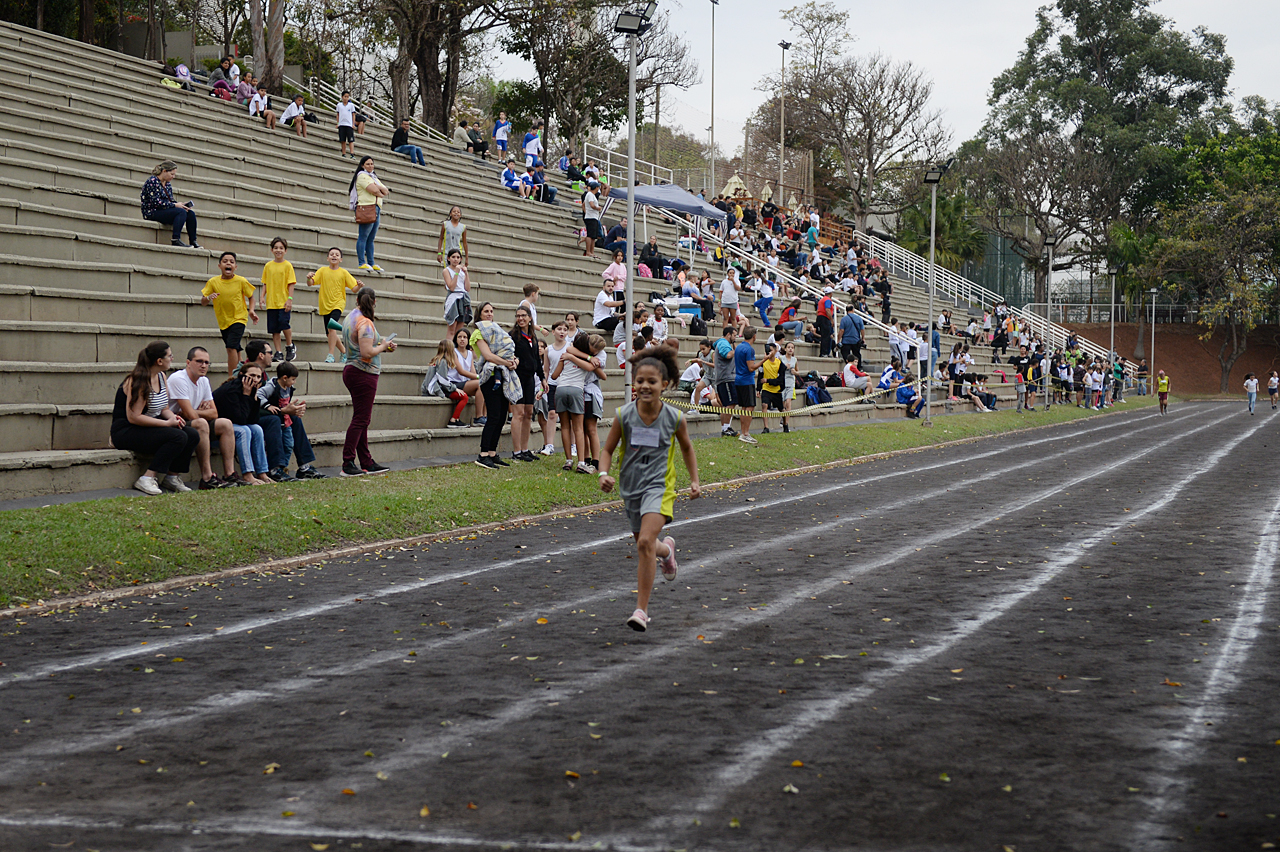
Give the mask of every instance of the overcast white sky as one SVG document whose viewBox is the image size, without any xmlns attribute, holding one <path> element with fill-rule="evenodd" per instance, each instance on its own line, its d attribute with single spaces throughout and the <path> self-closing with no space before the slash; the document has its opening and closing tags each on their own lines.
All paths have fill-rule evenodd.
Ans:
<svg viewBox="0 0 1280 852">
<path fill-rule="evenodd" d="M 905 3 L 835 0 L 849 9 L 857 39 L 851 50 L 861 53 L 879 50 L 896 59 L 908 60 L 925 69 L 935 81 L 934 104 L 942 110 L 956 145 L 972 136 L 983 122 L 991 80 L 1013 63 L 1033 28 L 1035 11 L 1045 0 L 915 0 Z M 778 12 L 801 0 L 722 0 L 716 11 L 716 134 L 718 147 L 730 154 L 741 145 L 744 120 L 766 97 L 755 89 L 762 74 L 776 69 L 781 61 L 780 39 L 792 40 Z M 1235 61 L 1232 85 L 1234 96 L 1257 94 L 1274 101 L 1280 98 L 1280 51 L 1274 44 L 1280 25 L 1280 3 L 1271 0 L 1162 0 L 1152 4 L 1155 12 L 1173 20 L 1178 29 L 1188 32 L 1199 25 L 1226 35 L 1228 51 Z M 704 82 L 684 92 L 663 92 L 663 120 L 703 135 L 710 123 L 710 0 L 659 0 L 662 8 L 669 9 L 695 49 Z M 508 60 L 494 70 L 501 76 L 529 76 L 528 70 Z"/>
</svg>

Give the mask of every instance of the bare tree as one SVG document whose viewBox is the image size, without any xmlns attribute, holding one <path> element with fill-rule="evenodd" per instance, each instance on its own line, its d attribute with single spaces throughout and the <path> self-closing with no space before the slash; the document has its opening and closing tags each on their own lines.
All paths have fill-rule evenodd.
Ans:
<svg viewBox="0 0 1280 852">
<path fill-rule="evenodd" d="M 829 0 L 820 3 L 815 0 L 809 0 L 801 5 L 784 10 L 781 17 L 800 33 L 794 44 L 796 65 L 807 67 L 816 76 L 825 73 L 829 64 L 840 57 L 845 46 L 857 39 L 848 30 L 848 13 Z"/>
<path fill-rule="evenodd" d="M 943 126 L 940 113 L 928 107 L 933 83 L 910 62 L 895 62 L 879 53 L 864 57 L 843 57 L 831 60 L 826 67 L 793 66 L 787 80 L 788 100 L 796 100 L 798 116 L 839 152 L 849 190 L 849 206 L 860 230 L 865 230 L 870 216 L 894 216 L 915 202 L 920 190 L 921 164 L 941 158 L 949 145 L 950 132 Z"/>
</svg>

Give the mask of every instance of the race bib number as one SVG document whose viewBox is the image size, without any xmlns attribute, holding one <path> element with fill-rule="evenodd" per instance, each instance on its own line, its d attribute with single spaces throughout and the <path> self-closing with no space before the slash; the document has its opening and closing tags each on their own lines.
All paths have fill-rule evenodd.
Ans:
<svg viewBox="0 0 1280 852">
<path fill-rule="evenodd" d="M 630 444 L 636 447 L 651 447 L 656 448 L 660 446 L 660 433 L 658 427 L 636 427 L 631 431 Z"/>
</svg>

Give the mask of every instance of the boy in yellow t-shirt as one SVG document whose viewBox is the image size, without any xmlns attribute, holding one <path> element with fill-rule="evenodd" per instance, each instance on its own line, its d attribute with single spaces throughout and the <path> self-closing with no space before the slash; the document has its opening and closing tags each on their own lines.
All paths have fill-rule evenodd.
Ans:
<svg viewBox="0 0 1280 852">
<path fill-rule="evenodd" d="M 267 311 L 267 331 L 272 334 L 276 360 L 293 361 L 296 355 L 296 348 L 292 343 L 291 314 L 296 276 L 293 266 L 284 257 L 289 245 L 283 237 L 275 237 L 270 245 L 274 259 L 265 264 L 261 277 L 263 288 L 260 307 L 265 307 Z M 281 336 L 283 332 L 285 348 L 281 349 Z"/>
<path fill-rule="evenodd" d="M 364 287 L 363 282 L 356 279 L 346 270 L 341 267 L 342 255 L 341 249 L 334 247 L 328 250 L 328 267 L 320 269 L 308 275 L 308 283 L 319 287 L 318 308 L 321 320 L 326 326 L 329 352 L 324 362 L 335 363 L 335 351 L 346 353 L 345 347 L 339 337 L 339 332 L 327 326 L 330 320 L 340 323 L 345 305 L 346 290 L 357 291 Z"/>
<path fill-rule="evenodd" d="M 240 361 L 241 340 L 246 328 L 246 322 L 249 318 L 256 324 L 259 318 L 253 308 L 255 288 L 247 279 L 236 274 L 237 258 L 234 252 L 226 251 L 219 258 L 220 276 L 209 279 L 202 291 L 201 305 L 214 305 L 216 319 L 227 351 L 228 367 L 228 377 L 232 376 Z"/>
</svg>

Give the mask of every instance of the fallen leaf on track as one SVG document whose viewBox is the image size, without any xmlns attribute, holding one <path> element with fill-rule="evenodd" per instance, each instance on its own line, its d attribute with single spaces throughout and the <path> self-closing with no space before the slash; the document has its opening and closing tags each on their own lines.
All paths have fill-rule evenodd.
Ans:
<svg viewBox="0 0 1280 852">
<path fill-rule="evenodd" d="M 797 759 L 792 762 L 791 765 L 794 768 L 800 768 L 804 766 L 804 763 L 800 760 Z"/>
<path fill-rule="evenodd" d="M 310 848 L 316 852 L 324 852 L 329 849 L 329 844 L 314 843 L 310 843 Z"/>
<path fill-rule="evenodd" d="M 356 795 L 355 791 L 349 788 L 345 788 L 340 792 L 345 795 L 352 796 Z"/>
<path fill-rule="evenodd" d="M 570 778 L 577 779 L 581 777 L 579 773 L 568 769 L 565 773 L 565 776 Z"/>
<path fill-rule="evenodd" d="M 1180 687 L 1184 685 L 1179 682 L 1175 682 L 1171 681 L 1167 678 L 1165 678 L 1161 685 L 1173 687 Z"/>
<path fill-rule="evenodd" d="M 428 806 L 424 805 L 419 812 L 419 816 L 423 818 L 427 817 L 431 814 Z"/>
<path fill-rule="evenodd" d="M 263 769 L 263 774 L 269 775 L 274 773 L 277 769 L 281 768 L 281 765 L 277 763 L 270 763 Z"/>
<path fill-rule="evenodd" d="M 951 780 L 948 774 L 944 772 L 939 775 L 939 778 L 941 781 L 949 783 Z"/>
<path fill-rule="evenodd" d="M 546 624 L 548 623 L 548 619 L 544 617 L 536 619 L 536 623 L 540 625 Z"/>
<path fill-rule="evenodd" d="M 740 820 L 735 817 L 730 819 L 729 823 L 729 827 L 734 828 L 740 828 L 741 826 Z"/>
<path fill-rule="evenodd" d="M 783 787 L 783 792 L 791 794 L 798 794 L 800 791 L 793 784 L 788 784 Z"/>
<path fill-rule="evenodd" d="M 471 810 L 475 810 L 479 808 L 478 807 L 475 803 L 471 802 L 467 803 L 467 808 Z"/>
</svg>

